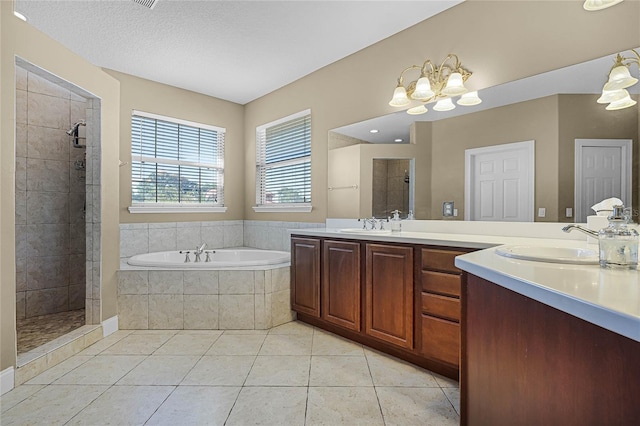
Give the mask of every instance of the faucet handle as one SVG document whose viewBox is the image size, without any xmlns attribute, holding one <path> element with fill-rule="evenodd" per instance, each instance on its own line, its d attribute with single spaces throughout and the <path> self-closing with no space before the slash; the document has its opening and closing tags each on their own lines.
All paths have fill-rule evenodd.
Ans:
<svg viewBox="0 0 640 426">
<path fill-rule="evenodd" d="M 189 256 L 191 252 L 189 251 L 182 251 L 182 250 L 178 252 L 181 254 L 185 254 L 185 258 L 184 263 L 188 263 L 191 262 L 190 258 Z"/>
</svg>

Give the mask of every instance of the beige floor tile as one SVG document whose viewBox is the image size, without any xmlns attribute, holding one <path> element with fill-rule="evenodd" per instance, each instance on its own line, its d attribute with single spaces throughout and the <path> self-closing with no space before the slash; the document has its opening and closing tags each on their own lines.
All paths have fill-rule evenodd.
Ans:
<svg viewBox="0 0 640 426">
<path fill-rule="evenodd" d="M 160 407 L 145 425 L 154 426 L 167 425 L 165 426 L 184 425 L 224 425 L 240 391 L 241 387 L 183 386 L 179 386 Z"/>
<path fill-rule="evenodd" d="M 340 356 L 312 356 L 311 361 L 310 386 L 374 386 L 365 357 Z"/>
<path fill-rule="evenodd" d="M 111 385 L 115 383 L 147 357 L 141 356 L 126 355 L 122 356 L 108 355 L 98 355 L 71 371 L 54 382 L 56 385 L 61 384 L 79 384 L 86 385 L 90 384 L 101 385 Z"/>
<path fill-rule="evenodd" d="M 330 355 L 353 356 L 364 356 L 363 346 L 342 337 L 327 333 L 320 333 L 316 332 L 313 336 L 312 355 Z"/>
<path fill-rule="evenodd" d="M 173 333 L 143 333 L 145 334 L 132 333 L 132 334 L 122 339 L 101 353 L 105 355 L 150 355 L 159 348 L 173 336 Z"/>
<path fill-rule="evenodd" d="M 171 386 L 115 386 L 110 388 L 72 419 L 67 425 L 89 425 L 93 424 L 108 425 L 144 424 L 175 388 Z"/>
<path fill-rule="evenodd" d="M 438 384 L 430 372 L 426 370 L 388 355 L 368 350 L 364 350 L 375 386 L 396 386 L 419 387 L 438 387 Z"/>
<path fill-rule="evenodd" d="M 0 397 L 0 409 L 2 413 L 13 407 L 19 403 L 25 400 L 35 393 L 42 389 L 45 385 L 33 385 L 25 384 L 15 388 L 1 396 Z"/>
<path fill-rule="evenodd" d="M 375 387 L 386 425 L 419 426 L 442 425 L 459 425 L 459 417 L 440 388 L 381 387 Z"/>
<path fill-rule="evenodd" d="M 443 388 L 442 390 L 447 398 L 451 403 L 454 409 L 459 416 L 460 412 L 460 390 L 457 388 Z"/>
<path fill-rule="evenodd" d="M 251 369 L 256 356 L 203 356 L 197 363 L 181 384 L 186 385 L 234 386 L 242 386 Z"/>
<path fill-rule="evenodd" d="M 294 334 L 311 335 L 314 331 L 314 327 L 304 323 L 297 321 L 292 321 L 272 328 L 268 330 L 269 334 Z"/>
<path fill-rule="evenodd" d="M 305 420 L 305 410 L 307 395 L 307 387 L 245 387 L 241 391 L 227 421 L 226 426 L 267 425 L 303 425 Z"/>
<path fill-rule="evenodd" d="M 307 386 L 309 382 L 310 356 L 258 356 L 255 361 L 250 373 L 246 381 L 245 386 Z"/>
<path fill-rule="evenodd" d="M 213 337 L 215 336 L 218 337 L 222 335 L 224 331 L 222 330 L 201 330 L 195 329 L 197 330 L 180 330 L 175 334 L 180 335 L 207 335 Z"/>
<path fill-rule="evenodd" d="M 53 382 L 69 372 L 93 358 L 93 356 L 88 356 L 76 355 L 45 371 L 26 383 L 31 384 L 49 384 Z"/>
<path fill-rule="evenodd" d="M 325 425 L 329 426 L 348 425 L 384 425 L 382 416 L 375 391 L 373 387 L 310 387 L 308 395 L 306 421 L 305 425 Z"/>
<path fill-rule="evenodd" d="M 33 395 L 2 414 L 2 425 L 45 425 L 64 424 L 109 388 L 105 386 L 79 386 L 62 385 L 58 386 L 48 386 Z"/>
<path fill-rule="evenodd" d="M 215 335 L 205 334 L 177 334 L 172 337 L 152 354 L 155 355 L 204 355 L 213 344 L 219 338 L 220 334 Z"/>
<path fill-rule="evenodd" d="M 179 330 L 167 329 L 143 329 L 139 330 L 133 330 L 131 334 L 140 335 L 172 335 L 176 334 L 180 331 Z"/>
<path fill-rule="evenodd" d="M 269 330 L 262 330 L 255 329 L 251 330 L 225 330 L 223 335 L 264 335 L 268 334 Z"/>
<path fill-rule="evenodd" d="M 443 388 L 459 388 L 459 382 L 456 380 L 451 379 L 436 373 L 431 373 L 440 387 Z"/>
<path fill-rule="evenodd" d="M 313 334 L 295 335 L 287 335 L 269 334 L 266 338 L 258 355 L 311 355 L 312 341 Z"/>
<path fill-rule="evenodd" d="M 155 356 L 155 355 L 144 360 L 117 382 L 117 385 L 179 385 L 200 358 L 199 356 Z"/>
<path fill-rule="evenodd" d="M 208 351 L 206 355 L 257 355 L 265 339 L 266 335 L 262 334 L 254 335 L 242 335 L 226 334 L 226 333 L 218 339 Z"/>
<path fill-rule="evenodd" d="M 130 330 L 119 330 L 102 339 L 90 346 L 84 350 L 78 353 L 78 355 L 97 355 L 133 332 Z"/>
</svg>

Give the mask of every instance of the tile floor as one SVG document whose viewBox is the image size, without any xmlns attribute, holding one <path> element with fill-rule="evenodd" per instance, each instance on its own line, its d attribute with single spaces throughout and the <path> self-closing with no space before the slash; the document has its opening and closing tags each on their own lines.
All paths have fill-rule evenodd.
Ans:
<svg viewBox="0 0 640 426">
<path fill-rule="evenodd" d="M 4 426 L 16 424 L 119 425 L 129 424 L 162 425 L 432 425 L 457 425 L 459 421 L 459 390 L 456 382 L 299 322 L 291 322 L 267 331 L 171 331 L 159 330 L 119 331 L 0 397 L 0 423 Z"/>
<path fill-rule="evenodd" d="M 44 315 L 40 316 L 23 319 L 17 319 L 17 350 L 18 354 L 25 353 L 85 325 L 85 309 L 79 309 L 70 311 Z"/>
</svg>

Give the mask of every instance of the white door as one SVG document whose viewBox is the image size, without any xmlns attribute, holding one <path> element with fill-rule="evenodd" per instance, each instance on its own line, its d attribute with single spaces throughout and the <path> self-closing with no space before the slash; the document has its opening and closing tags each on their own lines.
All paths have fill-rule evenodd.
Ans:
<svg viewBox="0 0 640 426">
<path fill-rule="evenodd" d="M 465 220 L 496 221 L 533 221 L 534 191 L 534 141 L 527 141 L 466 150 L 465 155 L 465 207 Z"/>
<path fill-rule="evenodd" d="M 621 199 L 626 206 L 631 206 L 631 195 L 632 179 L 631 174 L 632 140 L 585 139 L 575 139 L 575 202 L 576 210 L 575 221 L 585 223 L 587 216 L 595 214 L 592 210 L 591 206 L 605 199 L 613 197 Z"/>
</svg>

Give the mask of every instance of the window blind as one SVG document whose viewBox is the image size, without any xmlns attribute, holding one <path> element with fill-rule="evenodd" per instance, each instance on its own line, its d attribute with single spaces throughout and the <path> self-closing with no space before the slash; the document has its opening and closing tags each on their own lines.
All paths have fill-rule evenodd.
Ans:
<svg viewBox="0 0 640 426">
<path fill-rule="evenodd" d="M 256 202 L 258 206 L 281 204 L 298 205 L 311 203 L 311 111 L 307 110 L 257 128 L 256 155 Z"/>
<path fill-rule="evenodd" d="M 132 118 L 132 204 L 169 205 L 199 205 L 224 206 L 224 143 L 225 129 L 151 114 L 134 111 Z"/>
</svg>

